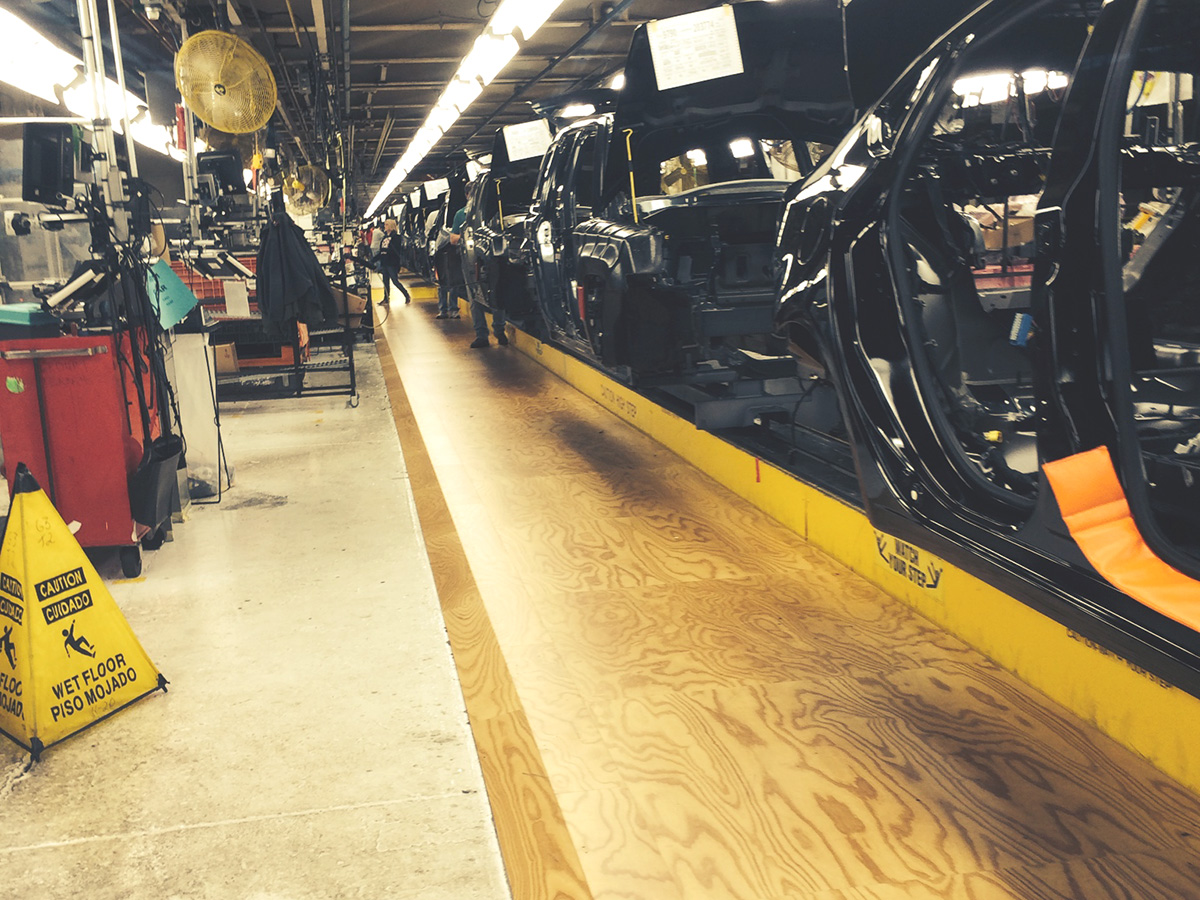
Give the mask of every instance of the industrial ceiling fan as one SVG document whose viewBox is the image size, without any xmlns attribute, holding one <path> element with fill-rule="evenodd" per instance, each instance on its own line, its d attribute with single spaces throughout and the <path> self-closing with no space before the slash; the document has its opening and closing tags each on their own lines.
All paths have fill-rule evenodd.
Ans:
<svg viewBox="0 0 1200 900">
<path fill-rule="evenodd" d="M 218 30 L 205 30 L 187 39 L 176 54 L 175 67 L 176 83 L 185 104 L 203 122 L 220 131 L 232 134 L 249 134 L 264 128 L 277 106 L 277 88 L 275 79 L 266 60 L 249 44 L 235 35 Z"/>
<path fill-rule="evenodd" d="M 331 197 L 332 187 L 330 179 L 324 170 L 316 166 L 301 165 L 294 176 L 285 176 L 283 190 L 289 212 L 296 215 L 313 215 L 327 205 Z"/>
</svg>

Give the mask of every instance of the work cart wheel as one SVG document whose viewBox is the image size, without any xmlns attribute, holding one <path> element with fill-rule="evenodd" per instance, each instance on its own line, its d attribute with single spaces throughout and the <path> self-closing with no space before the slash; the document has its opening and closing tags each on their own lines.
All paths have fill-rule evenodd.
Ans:
<svg viewBox="0 0 1200 900">
<path fill-rule="evenodd" d="M 168 535 L 168 531 L 166 526 L 162 526 L 142 539 L 141 546 L 147 550 L 157 550 L 166 542 Z"/>
<path fill-rule="evenodd" d="M 123 574 L 126 578 L 134 578 L 139 576 L 142 571 L 142 558 L 140 546 L 132 546 L 119 548 L 119 557 Z"/>
</svg>

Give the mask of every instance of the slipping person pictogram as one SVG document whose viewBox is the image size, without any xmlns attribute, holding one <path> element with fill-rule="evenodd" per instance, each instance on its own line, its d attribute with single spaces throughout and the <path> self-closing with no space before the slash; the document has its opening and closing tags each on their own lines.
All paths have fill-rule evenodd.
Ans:
<svg viewBox="0 0 1200 900">
<path fill-rule="evenodd" d="M 10 667 L 15 670 L 16 666 L 16 648 L 12 638 L 12 626 L 6 626 L 2 636 L 0 636 L 0 647 L 4 652 L 8 660 Z"/>
<path fill-rule="evenodd" d="M 95 649 L 87 638 L 81 635 L 76 637 L 74 633 L 75 621 L 71 620 L 70 629 L 63 629 L 62 633 L 65 639 L 64 646 L 69 658 L 71 649 L 73 649 L 80 654 L 91 658 L 95 658 Z"/>
</svg>

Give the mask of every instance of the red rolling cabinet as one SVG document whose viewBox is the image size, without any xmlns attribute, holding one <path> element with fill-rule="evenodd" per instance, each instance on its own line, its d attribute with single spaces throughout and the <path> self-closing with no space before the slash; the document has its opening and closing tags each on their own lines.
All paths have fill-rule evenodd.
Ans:
<svg viewBox="0 0 1200 900">
<path fill-rule="evenodd" d="M 131 505 L 129 479 L 144 458 L 144 428 L 132 368 L 133 352 L 129 333 L 0 341 L 0 438 L 10 493 L 18 462 L 25 462 L 65 520 L 81 523 L 76 536 L 83 547 L 121 547 L 121 562 L 127 576 L 141 571 L 139 539 L 162 522 L 135 523 Z M 151 439 L 159 437 L 159 418 L 151 380 L 143 373 L 145 397 L 150 405 Z"/>
</svg>

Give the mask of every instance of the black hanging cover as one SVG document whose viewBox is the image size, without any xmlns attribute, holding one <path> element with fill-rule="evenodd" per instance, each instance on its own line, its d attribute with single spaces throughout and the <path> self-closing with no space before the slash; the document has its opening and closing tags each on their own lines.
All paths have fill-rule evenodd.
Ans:
<svg viewBox="0 0 1200 900">
<path fill-rule="evenodd" d="M 265 329 L 269 334 L 292 334 L 296 321 L 315 328 L 325 322 L 336 320 L 338 314 L 336 304 L 326 275 L 302 231 L 285 212 L 273 216 L 263 231 L 257 261 L 256 294 Z"/>
</svg>

